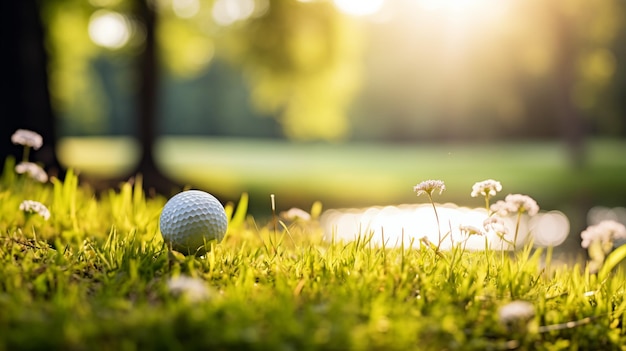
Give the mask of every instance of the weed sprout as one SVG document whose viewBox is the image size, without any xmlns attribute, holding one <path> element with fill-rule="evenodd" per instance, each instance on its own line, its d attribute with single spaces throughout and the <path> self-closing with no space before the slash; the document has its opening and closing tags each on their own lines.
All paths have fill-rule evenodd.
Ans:
<svg viewBox="0 0 626 351">
<path fill-rule="evenodd" d="M 37 201 L 29 200 L 25 200 L 19 205 L 19 209 L 27 213 L 32 214 L 38 214 L 46 220 L 50 219 L 50 213 L 47 207 L 43 204 Z"/>
<path fill-rule="evenodd" d="M 616 240 L 626 239 L 626 227 L 621 223 L 611 220 L 605 220 L 595 225 L 591 225 L 581 232 L 581 246 L 589 251 L 588 252 L 591 262 L 589 263 L 591 272 L 596 272 L 603 264 L 607 255 L 612 251 Z"/>
<path fill-rule="evenodd" d="M 38 150 L 43 144 L 43 139 L 41 135 L 33 131 L 24 129 L 19 129 L 10 137 L 13 144 L 24 146 L 22 161 L 14 167 L 17 174 L 27 174 L 32 178 L 39 182 L 44 183 L 48 181 L 48 174 L 38 165 L 29 161 L 29 157 L 30 149 Z"/>
<path fill-rule="evenodd" d="M 417 195 L 418 196 L 425 194 L 427 195 L 432 205 L 435 215 L 437 221 L 439 238 L 439 242 L 437 246 L 438 250 L 443 240 L 441 233 L 441 227 L 437 210 L 432 197 L 433 192 L 438 190 L 440 195 L 446 188 L 444 182 L 440 180 L 427 180 L 419 183 L 413 188 Z"/>
<path fill-rule="evenodd" d="M 15 166 L 16 173 L 21 174 L 27 174 L 33 179 L 39 182 L 44 183 L 48 181 L 48 176 L 44 169 L 38 165 L 34 163 L 30 162 L 21 162 Z"/>
<path fill-rule="evenodd" d="M 520 194 L 510 194 L 505 197 L 505 200 L 500 200 L 493 204 L 490 209 L 494 213 L 502 217 L 504 217 L 510 214 L 514 214 L 517 216 L 516 221 L 516 225 L 513 242 L 514 247 L 517 243 L 522 214 L 527 213 L 531 216 L 535 215 L 540 211 L 536 201 L 529 196 Z"/>
<path fill-rule="evenodd" d="M 471 197 L 477 197 L 481 195 L 485 197 L 485 208 L 489 213 L 490 205 L 490 198 L 494 196 L 502 190 L 502 186 L 500 182 L 492 179 L 488 179 L 483 181 L 475 183 L 472 188 Z"/>
<path fill-rule="evenodd" d="M 37 150 L 43 145 L 43 139 L 41 135 L 33 131 L 24 129 L 17 129 L 11 137 L 12 143 L 18 145 L 24 145 L 23 160 L 24 162 L 28 161 L 30 148 Z"/>
</svg>

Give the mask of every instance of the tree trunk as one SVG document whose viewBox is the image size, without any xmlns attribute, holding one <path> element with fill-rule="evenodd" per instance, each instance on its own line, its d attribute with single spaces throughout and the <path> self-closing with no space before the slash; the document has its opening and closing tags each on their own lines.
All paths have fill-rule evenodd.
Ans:
<svg viewBox="0 0 626 351">
<path fill-rule="evenodd" d="M 575 168 L 580 168 L 584 165 L 585 159 L 585 147 L 586 125 L 579 111 L 574 104 L 573 99 L 573 91 L 576 80 L 576 65 L 575 61 L 578 56 L 576 42 L 575 44 L 576 29 L 573 24 L 559 8 L 552 6 L 553 18 L 555 27 L 557 51 L 556 70 L 556 112 L 562 137 L 568 149 L 570 160 Z"/>
<path fill-rule="evenodd" d="M 150 191 L 155 191 L 164 195 L 168 195 L 180 188 L 180 185 L 170 179 L 161 172 L 156 163 L 154 155 L 154 150 L 157 134 L 157 100 L 159 88 L 159 74 L 155 36 L 157 21 L 157 15 L 151 1 L 147 0 L 136 0 L 136 17 L 145 27 L 145 39 L 144 48 L 138 59 L 138 70 L 139 74 L 138 85 L 138 122 L 137 126 L 141 152 L 139 163 L 133 174 L 142 174 L 144 188 Z"/>
<path fill-rule="evenodd" d="M 23 150 L 22 146 L 12 144 L 10 138 L 14 131 L 18 129 L 30 129 L 42 135 L 44 143 L 41 149 L 30 153 L 30 161 L 42 163 L 51 175 L 63 176 L 63 169 L 59 163 L 55 153 L 57 141 L 55 126 L 55 119 L 50 100 L 47 70 L 47 55 L 44 45 L 44 32 L 36 0 L 21 0 L 19 1 L 4 1 L 1 6 L 3 51 L 1 68 L 3 72 L 1 81 L 2 87 L 0 91 L 4 101 L 0 105 L 0 115 L 2 119 L 0 130 L 0 156 L 3 168 L 4 160 L 9 156 L 13 156 L 20 162 Z"/>
</svg>

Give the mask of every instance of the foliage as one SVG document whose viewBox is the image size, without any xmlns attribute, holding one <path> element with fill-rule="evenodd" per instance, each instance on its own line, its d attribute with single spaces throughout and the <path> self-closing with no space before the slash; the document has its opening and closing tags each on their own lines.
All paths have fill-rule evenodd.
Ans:
<svg viewBox="0 0 626 351">
<path fill-rule="evenodd" d="M 361 71 L 360 58 L 362 50 L 362 34 L 355 23 L 348 20 L 337 11 L 330 2 L 313 2 L 309 3 L 287 0 L 270 1 L 270 9 L 266 15 L 250 20 L 222 40 L 228 59 L 242 67 L 252 88 L 252 100 L 257 109 L 268 114 L 277 114 L 287 136 L 293 139 L 305 140 L 316 139 L 336 140 L 345 137 L 349 130 L 347 111 L 359 85 Z"/>
<path fill-rule="evenodd" d="M 351 135 L 392 140 L 447 138 L 502 138 L 510 136 L 558 136 L 571 124 L 558 122 L 558 88 L 572 89 L 566 102 L 585 117 L 593 130 L 606 135 L 624 135 L 621 98 L 625 38 L 623 34 L 624 3 L 617 0 L 604 1 L 599 4 L 587 1 L 475 1 L 465 4 L 447 1 L 437 8 L 434 1 L 388 1 L 383 13 L 368 19 L 352 19 L 339 12 L 330 1 L 262 0 L 231 0 L 232 7 L 255 4 L 250 16 L 229 24 L 215 22 L 215 8 L 227 0 L 155 0 L 158 15 L 157 32 L 159 61 L 170 80 L 164 83 L 166 100 L 175 106 L 163 116 L 178 123 L 181 109 L 195 106 L 192 125 L 213 124 L 217 128 L 232 121 L 232 115 L 275 116 L 287 136 L 296 139 L 337 139 Z M 131 133 L 132 105 L 136 54 L 143 48 L 143 26 L 132 13 L 132 5 L 144 0 L 40 0 L 50 58 L 51 91 L 59 116 L 68 117 L 63 129 L 69 134 Z M 88 30 L 95 17 L 105 11 L 123 16 L 131 32 L 129 42 L 120 48 L 99 47 L 90 38 Z M 214 96 L 231 101 L 245 94 L 255 111 L 243 110 L 215 111 L 217 102 L 202 106 L 203 97 Z M 571 84 L 562 83 L 561 73 L 571 78 Z M 179 6 L 197 7 L 181 13 Z M 246 134 L 235 128 L 228 131 L 239 135 Z M 210 120 L 206 110 L 215 116 L 217 121 Z M 229 84 L 215 77 L 227 76 Z M 187 133 L 198 131 L 190 126 Z M 223 69 L 229 63 L 232 70 Z"/>
<path fill-rule="evenodd" d="M 372 84 L 365 85 L 354 114 L 354 135 L 386 136 L 388 140 L 434 139 L 443 137 L 473 139 L 542 136 L 560 136 L 572 124 L 559 122 L 559 88 L 573 89 L 565 102 L 585 119 L 585 123 L 604 135 L 623 135 L 624 129 L 619 94 L 625 71 L 620 68 L 624 58 L 624 2 L 616 0 L 603 1 L 600 5 L 582 0 L 549 1 L 473 1 L 465 3 L 454 1 L 423 1 L 405 2 L 404 11 L 371 32 L 365 56 Z M 420 7 L 419 3 L 442 3 L 428 12 Z M 571 83 L 564 83 L 562 75 L 570 76 Z"/>
<path fill-rule="evenodd" d="M 192 2 L 198 6 L 190 15 L 177 11 L 180 1 L 162 0 L 151 5 L 157 13 L 157 35 L 159 63 L 177 79 L 192 79 L 204 74 L 217 58 L 229 62 L 239 71 L 243 71 L 251 90 L 251 102 L 260 114 L 275 116 L 283 127 L 285 135 L 295 139 L 340 139 L 348 134 L 347 109 L 359 86 L 361 41 L 359 32 L 352 21 L 339 13 L 329 2 L 301 2 L 289 0 L 247 1 L 255 10 L 247 17 L 232 23 L 216 23 L 215 13 L 220 1 L 203 0 Z M 145 0 L 82 1 L 76 0 L 51 0 L 41 3 L 41 11 L 47 33 L 47 46 L 50 52 L 51 90 L 55 108 L 64 116 L 71 117 L 66 126 L 70 130 L 81 130 L 74 125 L 79 122 L 87 132 L 94 133 L 107 128 L 107 114 L 122 113 L 119 106 L 113 106 L 106 99 L 120 99 L 120 104 L 133 95 L 132 62 L 143 48 L 145 25 L 131 12 L 136 2 Z M 104 47 L 94 42 L 92 25 L 103 13 L 120 17 L 123 28 L 116 28 L 121 31 L 128 31 L 129 41 L 122 46 Z M 242 1 L 230 3 L 230 12 L 242 11 Z M 206 87 L 205 96 L 211 88 Z"/>
</svg>

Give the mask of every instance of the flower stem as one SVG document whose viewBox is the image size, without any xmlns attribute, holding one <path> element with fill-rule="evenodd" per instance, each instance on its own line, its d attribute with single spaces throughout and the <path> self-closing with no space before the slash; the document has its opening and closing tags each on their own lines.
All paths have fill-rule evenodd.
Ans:
<svg viewBox="0 0 626 351">
<path fill-rule="evenodd" d="M 487 211 L 488 217 L 490 214 L 489 197 L 489 195 L 488 193 L 485 197 L 485 207 Z"/>
<path fill-rule="evenodd" d="M 521 221 L 522 211 L 518 211 L 516 225 L 516 226 L 514 237 L 513 246 L 514 250 L 517 244 L 517 241 L 520 224 Z"/>
<path fill-rule="evenodd" d="M 437 251 L 439 251 L 440 246 L 442 242 L 441 233 L 440 221 L 438 215 L 438 211 L 437 213 L 436 207 L 432 198 L 431 194 L 427 193 L 429 194 L 427 194 L 429 198 L 434 211 L 438 227 L 438 238 Z"/>
<path fill-rule="evenodd" d="M 23 156 L 23 162 L 28 162 L 29 158 L 30 147 L 25 145 L 24 147 Z"/>
</svg>

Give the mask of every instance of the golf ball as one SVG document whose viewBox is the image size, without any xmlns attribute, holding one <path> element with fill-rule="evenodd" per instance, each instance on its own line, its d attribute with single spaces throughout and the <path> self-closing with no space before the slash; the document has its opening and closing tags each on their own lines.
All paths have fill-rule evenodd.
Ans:
<svg viewBox="0 0 626 351">
<path fill-rule="evenodd" d="M 220 202 L 212 195 L 203 191 L 195 190 L 188 190 L 177 194 L 168 200 L 164 207 L 160 216 L 160 228 L 164 241 L 175 250 L 185 254 L 199 254 L 204 253 L 204 245 L 205 241 L 215 240 L 220 241 L 225 235 L 227 228 L 227 220 L 224 208 Z"/>
</svg>

